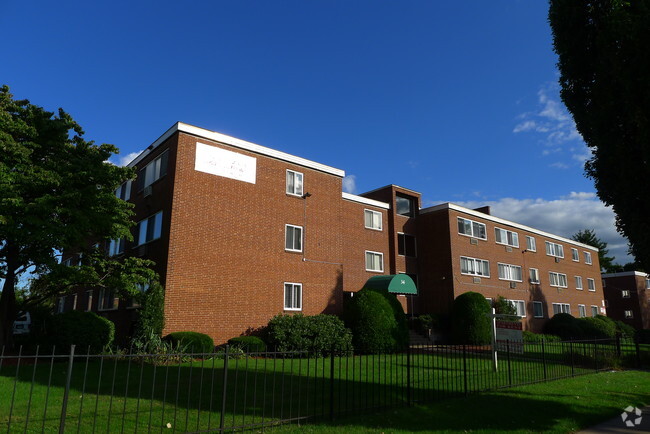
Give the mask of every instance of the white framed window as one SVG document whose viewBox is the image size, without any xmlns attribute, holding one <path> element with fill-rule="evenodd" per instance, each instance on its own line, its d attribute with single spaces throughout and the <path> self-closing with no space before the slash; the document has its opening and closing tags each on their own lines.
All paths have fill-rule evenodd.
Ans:
<svg viewBox="0 0 650 434">
<path fill-rule="evenodd" d="M 99 292 L 98 310 L 103 311 L 109 310 L 113 310 L 117 309 L 119 302 L 119 298 L 114 290 L 110 289 L 101 288 Z"/>
<path fill-rule="evenodd" d="M 137 180 L 138 186 L 138 191 L 140 191 L 152 184 L 167 173 L 168 151 L 166 150 L 138 172 Z"/>
<path fill-rule="evenodd" d="M 127 202 L 130 198 L 131 186 L 132 182 L 133 181 L 129 180 L 120 185 L 115 191 L 116 198 L 117 197 Z"/>
<path fill-rule="evenodd" d="M 540 279 L 539 270 L 535 268 L 531 268 L 529 271 L 529 277 L 530 283 L 534 284 L 538 284 L 540 283 Z"/>
<path fill-rule="evenodd" d="M 575 248 L 571 248 L 572 256 L 572 260 L 576 262 L 579 262 L 579 254 L 578 249 Z"/>
<path fill-rule="evenodd" d="M 138 242 L 138 246 L 146 243 L 157 239 L 161 237 L 162 227 L 162 211 L 161 211 L 141 221 L 137 224 Z"/>
<path fill-rule="evenodd" d="M 531 252 L 536 252 L 536 240 L 534 237 L 530 236 L 526 236 L 526 240 L 527 250 Z"/>
<path fill-rule="evenodd" d="M 543 303 L 538 301 L 533 301 L 533 316 L 536 318 L 542 318 L 544 317 L 543 308 Z"/>
<path fill-rule="evenodd" d="M 471 275 L 475 276 L 486 277 L 490 277 L 489 261 L 485 260 L 468 257 L 460 256 L 461 268 L 461 274 Z"/>
<path fill-rule="evenodd" d="M 65 308 L 65 296 L 63 296 L 58 298 L 57 311 L 57 313 L 63 313 Z"/>
<path fill-rule="evenodd" d="M 564 253 L 563 246 L 560 244 L 555 243 L 547 241 L 545 242 L 546 248 L 546 253 L 548 256 L 552 256 L 560 258 L 564 258 Z"/>
<path fill-rule="evenodd" d="M 365 209 L 364 212 L 364 218 L 365 228 L 375 230 L 382 231 L 382 213 L 376 211 Z"/>
<path fill-rule="evenodd" d="M 586 310 L 586 306 L 582 304 L 580 304 L 578 305 L 579 313 L 579 318 L 585 318 L 587 315 Z"/>
<path fill-rule="evenodd" d="M 286 193 L 292 195 L 299 196 L 303 196 L 303 175 L 302 173 L 287 169 L 286 174 Z"/>
<path fill-rule="evenodd" d="M 629 290 L 621 290 L 621 294 L 622 298 L 630 298 L 631 294 Z"/>
<path fill-rule="evenodd" d="M 555 315 L 561 313 L 566 313 L 571 314 L 570 304 L 564 303 L 552 303 L 554 316 Z"/>
<path fill-rule="evenodd" d="M 501 244 L 517 248 L 519 247 L 518 233 L 511 231 L 499 228 L 495 228 L 495 239 L 497 244 Z"/>
<path fill-rule="evenodd" d="M 584 260 L 586 264 L 591 265 L 592 265 L 592 259 L 591 252 L 588 252 L 584 251 Z"/>
<path fill-rule="evenodd" d="M 645 281 L 645 287 L 646 289 L 650 289 L 650 278 L 646 278 Z"/>
<path fill-rule="evenodd" d="M 580 276 L 574 276 L 575 278 L 576 289 L 579 290 L 583 290 L 583 284 L 582 277 Z"/>
<path fill-rule="evenodd" d="M 302 252 L 303 238 L 303 228 L 300 226 L 288 225 L 288 223 L 285 227 L 285 250 L 295 252 Z"/>
<path fill-rule="evenodd" d="M 370 251 L 365 251 L 365 255 L 366 271 L 379 272 L 383 272 L 384 268 L 383 267 L 383 253 Z"/>
<path fill-rule="evenodd" d="M 595 280 L 591 278 L 587 278 L 588 290 L 593 292 L 596 290 L 595 287 Z"/>
<path fill-rule="evenodd" d="M 499 279 L 503 280 L 522 282 L 522 267 L 520 266 L 502 263 L 498 263 L 498 271 Z"/>
<path fill-rule="evenodd" d="M 298 311 L 302 310 L 302 284 L 298 283 L 284 282 L 284 310 L 291 311 Z"/>
<path fill-rule="evenodd" d="M 398 255 L 412 257 L 416 257 L 416 240 L 415 236 L 410 235 L 402 233 L 398 233 Z"/>
<path fill-rule="evenodd" d="M 593 318 L 599 314 L 599 310 L 598 306 L 594 305 L 592 305 L 591 308 L 591 314 Z"/>
<path fill-rule="evenodd" d="M 516 315 L 520 317 L 526 317 L 525 301 L 521 300 L 507 300 L 516 310 Z"/>
<path fill-rule="evenodd" d="M 108 252 L 108 255 L 112 257 L 120 254 L 124 253 L 125 249 L 125 241 L 124 237 L 119 239 L 114 239 L 110 240 Z"/>
<path fill-rule="evenodd" d="M 486 230 L 486 225 L 482 223 L 467 219 L 459 217 L 457 218 L 458 226 L 458 232 L 459 234 L 481 239 L 485 240 L 487 239 Z"/>
<path fill-rule="evenodd" d="M 93 290 L 87 290 L 86 293 L 86 306 L 85 310 L 87 311 L 91 311 L 92 310 L 93 298 Z"/>
<path fill-rule="evenodd" d="M 567 278 L 566 274 L 559 273 L 555 272 L 549 272 L 549 281 L 550 286 L 561 287 L 565 288 L 568 286 L 567 283 Z"/>
<path fill-rule="evenodd" d="M 633 318 L 633 311 L 631 310 L 625 310 L 624 313 L 624 318 L 629 319 Z"/>
</svg>

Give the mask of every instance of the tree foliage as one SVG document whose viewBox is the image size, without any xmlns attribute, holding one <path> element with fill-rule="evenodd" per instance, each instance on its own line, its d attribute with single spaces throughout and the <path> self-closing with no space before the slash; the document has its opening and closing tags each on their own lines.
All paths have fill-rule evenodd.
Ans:
<svg viewBox="0 0 650 434">
<path fill-rule="evenodd" d="M 610 252 L 607 248 L 608 243 L 597 237 L 593 229 L 583 229 L 585 230 L 580 230 L 572 236 L 573 240 L 599 249 L 598 254 L 600 267 L 609 273 L 612 272 L 616 272 L 619 266 L 618 266 L 613 263 L 614 257 L 605 256 Z"/>
<path fill-rule="evenodd" d="M 154 278 L 154 273 L 146 267 L 152 263 L 132 257 L 122 262 L 107 257 L 102 249 L 90 245 L 90 240 L 99 241 L 124 237 L 131 240 L 131 206 L 115 196 L 114 191 L 121 183 L 134 176 L 133 169 L 115 166 L 107 161 L 118 149 L 112 145 L 97 145 L 83 138 L 84 132 L 69 114 L 60 109 L 56 115 L 25 100 L 14 100 L 6 85 L 0 88 L 0 279 L 4 279 L 0 301 L 0 346 L 11 342 L 11 326 L 17 311 L 15 289 L 19 276 L 27 270 L 34 270 L 37 277 L 21 308 L 25 310 L 43 300 L 68 293 L 78 285 L 89 285 L 112 288 L 124 293 L 137 294 L 135 284 Z M 68 267 L 61 265 L 58 256 L 62 251 L 77 251 L 83 253 L 83 260 L 80 266 Z"/>
<path fill-rule="evenodd" d="M 560 73 L 561 97 L 574 119 L 578 130 L 594 155 L 585 164 L 586 175 L 594 180 L 599 198 L 615 211 L 617 229 L 629 240 L 632 253 L 646 268 L 650 269 L 650 205 L 646 195 L 650 189 L 650 179 L 644 175 L 650 170 L 650 87 L 646 82 L 650 68 L 650 57 L 647 52 L 650 41 L 650 0 L 627 1 L 623 0 L 550 0 L 549 19 L 553 34 L 555 52 L 559 55 L 558 66 Z"/>
</svg>

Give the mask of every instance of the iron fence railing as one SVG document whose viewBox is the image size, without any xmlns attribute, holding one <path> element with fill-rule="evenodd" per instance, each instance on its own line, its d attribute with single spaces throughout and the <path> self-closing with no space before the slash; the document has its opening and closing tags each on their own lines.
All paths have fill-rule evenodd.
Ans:
<svg viewBox="0 0 650 434">
<path fill-rule="evenodd" d="M 392 408 L 495 389 L 585 374 L 625 364 L 634 367 L 649 362 L 650 350 L 631 341 L 598 340 L 509 345 L 498 352 L 498 370 L 494 366 L 491 347 L 463 345 L 413 345 L 404 352 L 374 354 L 338 353 L 333 351 L 326 355 L 315 356 L 306 352 L 259 352 L 246 354 L 227 347 L 213 353 L 121 354 L 104 355 L 80 354 L 74 346 L 63 354 L 54 349 L 43 355 L 37 347 L 33 353 L 0 351 L 0 424 L 8 432 L 48 431 L 71 432 L 148 432 L 155 431 L 204 432 L 266 427 L 284 423 L 300 423 L 309 419 L 333 419 L 348 414 L 384 408 Z"/>
</svg>

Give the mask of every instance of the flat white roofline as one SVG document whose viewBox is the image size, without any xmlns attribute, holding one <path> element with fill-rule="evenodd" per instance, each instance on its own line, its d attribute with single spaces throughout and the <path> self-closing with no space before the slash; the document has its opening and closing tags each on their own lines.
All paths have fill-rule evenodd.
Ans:
<svg viewBox="0 0 650 434">
<path fill-rule="evenodd" d="M 648 277 L 648 274 L 643 272 L 635 271 L 626 271 L 628 272 L 607 273 L 600 274 L 602 278 L 617 277 L 635 276 L 644 277 Z"/>
<path fill-rule="evenodd" d="M 250 142 L 212 131 L 186 124 L 178 121 L 146 149 L 132 161 L 128 165 L 128 167 L 133 167 L 139 163 L 145 157 L 176 132 L 182 132 L 249 151 L 299 165 L 326 173 L 341 177 L 345 177 L 345 171 L 286 153 Z"/>
<path fill-rule="evenodd" d="M 442 204 L 426 208 L 420 210 L 420 214 L 430 213 L 442 210 L 449 209 L 457 211 L 480 218 L 504 225 L 527 231 L 541 236 L 584 248 L 598 252 L 597 248 L 562 237 L 520 224 L 496 217 L 470 209 L 451 203 L 444 203 Z"/>
<path fill-rule="evenodd" d="M 367 194 L 375 192 L 381 190 L 385 189 L 388 187 L 394 187 L 414 193 L 416 195 L 421 196 L 421 193 L 414 190 L 403 187 L 393 184 L 388 184 L 388 185 L 381 187 L 362 193 L 363 194 Z"/>
<path fill-rule="evenodd" d="M 348 200 L 368 205 L 373 206 L 384 209 L 390 209 L 390 205 L 387 203 L 355 195 L 349 193 L 343 192 L 342 194 L 342 198 Z"/>
</svg>

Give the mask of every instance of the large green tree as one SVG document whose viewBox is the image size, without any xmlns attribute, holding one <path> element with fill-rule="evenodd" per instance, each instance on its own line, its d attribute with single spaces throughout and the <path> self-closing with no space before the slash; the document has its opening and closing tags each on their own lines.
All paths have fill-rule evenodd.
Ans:
<svg viewBox="0 0 650 434">
<path fill-rule="evenodd" d="M 97 145 L 83 138 L 83 129 L 61 108 L 56 115 L 25 100 L 15 100 L 5 85 L 0 90 L 0 278 L 3 282 L 0 298 L 0 347 L 12 342 L 12 324 L 17 312 L 16 285 L 21 274 L 28 271 L 36 277 L 20 308 L 26 308 L 50 298 L 71 292 L 77 285 L 90 285 L 111 288 L 124 293 L 136 293 L 136 283 L 143 283 L 155 276 L 148 266 L 152 263 L 136 258 L 119 261 L 106 255 L 101 247 L 91 243 L 124 237 L 131 239 L 131 205 L 117 198 L 114 191 L 121 183 L 134 176 L 132 169 L 114 166 L 106 161 L 118 150 L 113 145 Z M 74 251 L 82 253 L 82 264 L 69 267 L 60 264 L 60 253 Z"/>
<path fill-rule="evenodd" d="M 578 130 L 593 153 L 592 158 L 585 163 L 586 175 L 594 180 L 599 198 L 615 210 L 617 229 L 629 240 L 632 253 L 646 268 L 650 269 L 650 205 L 648 198 L 650 179 L 646 174 L 650 171 L 650 87 L 647 80 L 650 73 L 650 57 L 647 50 L 650 45 L 650 0 L 550 0 L 549 19 L 553 34 L 555 52 L 558 56 L 562 100 L 572 114 Z"/>
<path fill-rule="evenodd" d="M 615 272 L 619 268 L 613 263 L 614 257 L 608 257 L 609 250 L 607 248 L 608 243 L 597 237 L 593 229 L 586 229 L 584 230 L 580 230 L 572 236 L 573 240 L 599 249 L 598 254 L 600 267 L 607 272 Z"/>
</svg>

